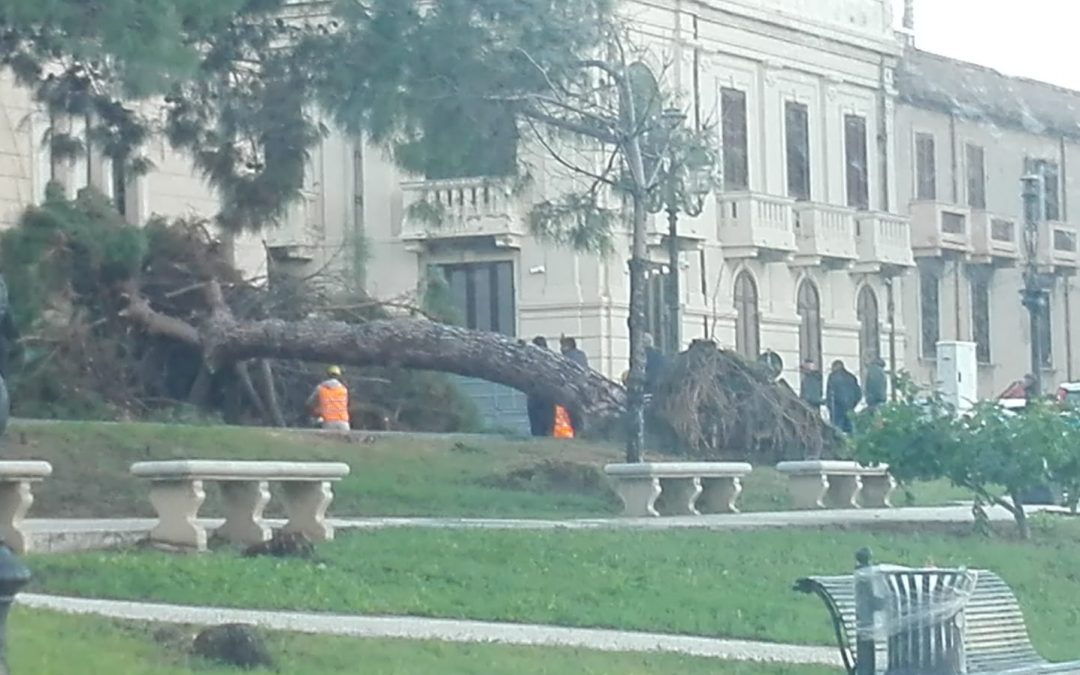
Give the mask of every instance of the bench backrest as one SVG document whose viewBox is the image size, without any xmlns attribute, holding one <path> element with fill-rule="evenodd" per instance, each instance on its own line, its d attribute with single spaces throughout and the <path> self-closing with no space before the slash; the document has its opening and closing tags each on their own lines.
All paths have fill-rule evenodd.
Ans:
<svg viewBox="0 0 1080 675">
<path fill-rule="evenodd" d="M 974 586 L 965 606 L 962 637 L 965 660 L 970 672 L 1002 670 L 1046 663 L 1034 650 L 1018 603 L 1012 591 L 1000 577 L 992 572 L 981 570 L 974 572 Z M 799 591 L 816 593 L 825 601 L 839 627 L 838 638 L 847 649 L 846 662 L 853 664 L 858 634 L 856 624 L 854 575 L 804 578 L 798 584 Z M 877 663 L 881 673 L 890 663 L 890 652 L 903 653 L 903 639 L 896 639 L 893 644 L 877 643 Z M 951 648 L 947 637 L 948 629 L 942 626 L 934 639 L 943 641 L 945 649 Z M 924 633 L 906 644 L 909 649 L 921 644 L 927 644 L 928 635 Z"/>
</svg>

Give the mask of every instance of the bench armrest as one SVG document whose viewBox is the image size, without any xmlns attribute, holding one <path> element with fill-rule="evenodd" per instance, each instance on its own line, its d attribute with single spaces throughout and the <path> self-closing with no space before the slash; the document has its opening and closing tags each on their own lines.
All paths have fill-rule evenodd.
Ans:
<svg viewBox="0 0 1080 675">
<path fill-rule="evenodd" d="M 852 653 L 842 613 L 828 589 L 813 578 L 802 578 L 797 581 L 794 587 L 795 591 L 806 594 L 812 594 L 817 596 L 824 602 L 832 620 L 835 635 L 845 669 L 849 675 L 855 675 L 856 671 L 855 657 Z"/>
</svg>

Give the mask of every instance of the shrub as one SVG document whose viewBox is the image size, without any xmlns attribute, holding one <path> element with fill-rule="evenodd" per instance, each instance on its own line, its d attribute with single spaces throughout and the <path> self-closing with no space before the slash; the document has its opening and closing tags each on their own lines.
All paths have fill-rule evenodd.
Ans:
<svg viewBox="0 0 1080 675">
<path fill-rule="evenodd" d="M 970 490 L 975 498 L 977 516 L 980 505 L 999 505 L 1011 513 L 1023 538 L 1031 536 L 1024 501 L 1025 495 L 1054 480 L 1067 487 L 1073 503 L 1080 487 L 1080 414 L 1063 410 L 1042 401 L 1032 401 L 1023 413 L 1010 412 L 993 402 L 980 403 L 967 413 L 960 414 L 937 395 L 924 395 L 906 381 L 900 387 L 899 399 L 859 418 L 853 445 L 855 459 L 865 463 L 888 463 L 894 476 L 901 481 L 947 479 L 957 486 Z"/>
</svg>

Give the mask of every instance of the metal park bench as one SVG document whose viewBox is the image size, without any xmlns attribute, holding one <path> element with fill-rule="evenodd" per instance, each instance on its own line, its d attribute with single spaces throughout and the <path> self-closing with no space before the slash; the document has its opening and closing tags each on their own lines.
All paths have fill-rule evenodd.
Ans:
<svg viewBox="0 0 1080 675">
<path fill-rule="evenodd" d="M 1018 602 L 1010 587 L 995 573 L 983 570 L 914 569 L 890 566 L 871 566 L 868 551 L 858 553 L 858 566 L 854 575 L 802 578 L 795 584 L 798 591 L 817 595 L 824 601 L 831 616 L 844 665 L 850 675 L 1015 675 L 1080 674 L 1080 661 L 1053 664 L 1040 656 L 1032 646 Z"/>
</svg>

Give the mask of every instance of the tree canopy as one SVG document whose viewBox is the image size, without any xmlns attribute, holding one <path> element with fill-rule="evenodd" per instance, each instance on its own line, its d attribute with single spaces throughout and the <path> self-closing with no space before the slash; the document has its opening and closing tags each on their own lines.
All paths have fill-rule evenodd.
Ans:
<svg viewBox="0 0 1080 675">
<path fill-rule="evenodd" d="M 402 167 L 436 177 L 513 172 L 516 141 L 515 116 L 528 96 L 579 74 L 571 66 L 597 49 L 610 12 L 610 0 L 367 0 L 330 0 L 320 5 L 271 0 L 13 0 L 0 9 L 0 61 L 32 89 L 54 119 L 65 116 L 88 120 L 90 137 L 112 160 L 125 162 L 134 174 L 152 168 L 139 149 L 164 117 L 163 131 L 173 146 L 185 150 L 222 197 L 221 226 L 232 231 L 259 230 L 278 217 L 303 186 L 305 161 L 329 122 L 388 147 Z M 84 143 L 59 127 L 51 130 L 53 152 L 60 157 L 87 151 Z"/>
</svg>

